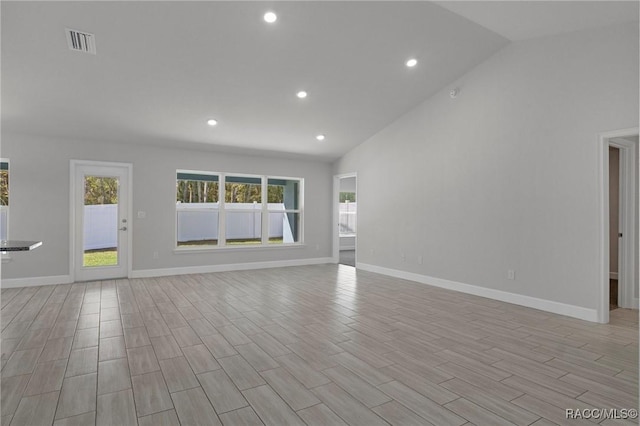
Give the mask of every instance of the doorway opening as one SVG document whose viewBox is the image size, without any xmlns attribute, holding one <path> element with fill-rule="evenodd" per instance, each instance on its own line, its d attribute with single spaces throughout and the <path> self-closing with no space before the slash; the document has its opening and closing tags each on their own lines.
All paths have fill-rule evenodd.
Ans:
<svg viewBox="0 0 640 426">
<path fill-rule="evenodd" d="M 601 237 L 602 243 L 601 262 L 602 268 L 600 300 L 598 311 L 599 322 L 609 323 L 609 313 L 618 309 L 638 309 L 638 211 L 638 128 L 611 132 L 601 135 L 602 160 L 601 165 L 601 200 L 602 212 Z"/>
<path fill-rule="evenodd" d="M 337 263 L 348 266 L 356 267 L 357 211 L 357 178 L 355 173 L 336 176 L 334 182 L 334 219 L 336 223 L 336 234 L 334 237 L 334 258 Z"/>
</svg>

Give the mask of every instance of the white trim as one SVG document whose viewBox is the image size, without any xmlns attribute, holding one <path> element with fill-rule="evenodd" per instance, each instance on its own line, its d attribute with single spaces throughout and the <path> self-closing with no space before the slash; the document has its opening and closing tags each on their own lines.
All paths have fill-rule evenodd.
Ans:
<svg viewBox="0 0 640 426">
<path fill-rule="evenodd" d="M 76 188 L 76 171 L 79 167 L 86 166 L 111 167 L 126 168 L 128 173 L 127 196 L 127 201 L 128 205 L 127 212 L 127 224 L 128 229 L 127 236 L 127 277 L 131 277 L 133 265 L 133 227 L 134 223 L 133 218 L 133 163 L 112 162 L 108 162 L 88 160 L 80 160 L 70 159 L 70 193 L 69 202 L 70 224 L 70 252 L 69 275 L 71 278 L 71 282 L 75 282 L 75 261 L 76 231 L 76 196 L 75 192 Z"/>
<path fill-rule="evenodd" d="M 363 270 L 428 285 L 501 301 L 563 315 L 594 322 L 598 319 L 597 310 L 562 303 L 519 294 L 467 284 L 449 280 L 393 269 L 362 263 L 357 263 L 356 267 Z"/>
<path fill-rule="evenodd" d="M 620 229 L 623 234 L 623 238 L 619 243 L 620 248 L 619 265 L 620 280 L 619 278 L 618 306 L 629 309 L 633 304 L 633 287 L 636 282 L 634 257 L 635 253 L 635 237 L 636 233 L 635 224 L 636 186 L 635 181 L 637 152 L 635 143 L 622 139 L 610 139 L 609 144 L 618 148 L 620 153 Z"/>
<path fill-rule="evenodd" d="M 618 273 L 616 272 L 610 272 L 610 279 L 614 279 L 617 280 L 618 278 Z"/>
<path fill-rule="evenodd" d="M 631 161 L 631 170 L 626 169 L 631 173 L 635 167 L 635 161 L 637 154 L 635 147 L 625 146 L 617 142 L 612 141 L 612 139 L 626 137 L 639 134 L 639 127 L 605 132 L 598 135 L 598 163 L 599 211 L 599 236 L 600 240 L 598 257 L 599 271 L 599 299 L 597 304 L 598 322 L 603 323 L 609 323 L 609 284 L 610 276 L 609 243 L 609 190 L 608 186 L 609 178 L 609 146 L 612 145 L 621 148 L 621 168 L 628 167 Z M 621 224 L 623 234 L 631 237 L 624 240 L 630 240 L 623 250 L 624 260 L 620 258 L 621 267 L 619 270 L 625 283 L 618 283 L 625 294 L 621 299 L 627 304 L 632 303 L 632 297 L 626 292 L 632 292 L 636 282 L 634 278 L 635 272 L 634 264 L 637 260 L 633 241 L 636 236 L 635 223 L 635 212 L 634 203 L 627 203 L 633 212 L 630 217 L 626 213 L 626 218 Z M 626 186 L 621 193 L 621 197 L 635 197 L 636 182 L 634 178 L 628 180 L 632 183 Z M 625 206 L 621 206 L 621 211 L 626 211 Z M 624 156 L 628 161 L 622 160 Z M 619 289 L 619 302 L 621 293 Z"/>
<path fill-rule="evenodd" d="M 259 178 L 261 182 L 261 207 L 259 211 L 262 225 L 260 243 L 251 246 L 255 247 L 270 248 L 275 245 L 268 242 L 270 213 L 299 213 L 298 241 L 286 245 L 304 245 L 304 177 L 290 177 L 270 175 L 241 174 L 224 172 L 213 172 L 182 169 L 176 169 L 176 180 L 179 173 L 189 174 L 190 173 L 217 176 L 219 185 L 218 194 L 217 208 L 197 209 L 191 211 L 207 211 L 214 210 L 218 212 L 218 230 L 217 245 L 205 246 L 202 250 L 236 248 L 233 244 L 227 245 L 226 238 L 226 212 L 247 212 L 247 210 L 234 208 L 233 203 L 225 202 L 226 190 L 226 178 L 231 177 L 238 177 Z M 268 179 L 297 181 L 299 185 L 298 191 L 299 205 L 297 209 L 269 210 L 268 195 Z M 174 251 L 181 251 L 177 238 L 178 231 L 177 227 L 178 203 L 174 211 Z M 252 211 L 258 214 L 258 209 Z"/>
<path fill-rule="evenodd" d="M 288 249 L 293 248 L 305 248 L 306 244 L 290 243 L 271 243 L 267 246 L 262 244 L 249 245 L 225 246 L 221 247 L 212 245 L 210 246 L 182 246 L 174 249 L 173 253 L 178 254 L 199 253 L 206 252 L 250 251 L 263 250 L 266 248 L 269 250 Z"/>
<path fill-rule="evenodd" d="M 269 244 L 269 235 L 270 225 L 269 221 L 270 217 L 268 207 L 268 178 L 262 177 L 261 180 L 261 239 L 261 245 Z M 283 242 L 284 240 L 284 228 L 283 230 Z M 225 197 L 226 195 L 226 187 L 225 189 Z M 255 223 L 254 225 L 254 233 L 255 231 Z M 225 237 L 225 245 L 226 243 L 226 235 Z"/>
<path fill-rule="evenodd" d="M 131 278 L 144 278 L 179 275 L 220 272 L 247 270 L 299 266 L 322 264 L 332 263 L 332 258 L 327 257 L 323 258 L 295 259 L 292 260 L 272 261 L 212 265 L 208 265 L 185 267 L 165 268 L 161 269 L 135 270 L 131 273 Z"/>
<path fill-rule="evenodd" d="M 49 285 L 64 284 L 68 284 L 73 283 L 72 275 L 62 275 L 58 276 L 48 276 L 24 278 L 6 279 L 2 279 L 0 286 L 2 288 L 12 288 L 29 287 Z"/>
</svg>

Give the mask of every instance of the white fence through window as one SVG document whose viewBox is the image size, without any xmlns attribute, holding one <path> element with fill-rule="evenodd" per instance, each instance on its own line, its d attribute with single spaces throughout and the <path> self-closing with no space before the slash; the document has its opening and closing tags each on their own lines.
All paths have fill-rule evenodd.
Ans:
<svg viewBox="0 0 640 426">
<path fill-rule="evenodd" d="M 84 205 L 84 250 L 95 250 L 111 248 L 116 248 L 118 240 L 118 204 L 108 204 L 104 205 Z"/>
<path fill-rule="evenodd" d="M 178 242 L 209 239 L 217 239 L 218 233 L 218 203 L 179 203 L 177 206 Z M 109 205 L 90 205 L 84 206 L 84 250 L 95 250 L 117 247 L 117 204 Z M 250 203 L 235 203 L 232 209 L 227 210 L 226 239 L 243 239 L 260 238 L 262 230 L 261 217 L 261 205 Z M 288 215 L 284 214 L 285 206 L 281 203 L 269 203 L 269 238 L 282 238 L 284 243 L 294 242 Z M 241 212 L 245 214 L 229 215 L 229 212 Z M 283 210 L 275 213 L 274 210 Z"/>
<path fill-rule="evenodd" d="M 219 203 L 177 203 L 178 242 L 183 242 L 214 239 L 218 239 Z M 261 219 L 262 207 L 260 203 L 234 203 L 232 208 L 227 207 L 226 214 L 227 218 L 226 225 L 226 239 L 260 239 L 262 232 L 262 223 Z M 272 210 L 280 210 L 284 213 L 285 207 L 283 203 L 269 203 L 269 238 L 282 238 L 284 243 L 290 243 L 294 242 L 288 215 Z"/>
<path fill-rule="evenodd" d="M 350 236 L 356 234 L 357 226 L 357 202 L 344 202 L 339 204 L 339 234 L 342 236 Z"/>
</svg>

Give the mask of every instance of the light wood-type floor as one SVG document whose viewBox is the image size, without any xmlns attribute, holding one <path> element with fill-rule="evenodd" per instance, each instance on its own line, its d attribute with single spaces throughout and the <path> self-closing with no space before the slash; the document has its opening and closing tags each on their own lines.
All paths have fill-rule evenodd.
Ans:
<svg viewBox="0 0 640 426">
<path fill-rule="evenodd" d="M 565 419 L 565 408 L 638 408 L 638 311 L 613 310 L 610 325 L 601 325 L 365 272 L 341 265 L 314 266 L 142 279 L 109 281 L 2 290 L 2 324 L 1 425 L 174 425 L 305 425 L 417 425 L 590 424 L 594 422 Z M 603 425 L 636 423 L 606 420 Z"/>
</svg>

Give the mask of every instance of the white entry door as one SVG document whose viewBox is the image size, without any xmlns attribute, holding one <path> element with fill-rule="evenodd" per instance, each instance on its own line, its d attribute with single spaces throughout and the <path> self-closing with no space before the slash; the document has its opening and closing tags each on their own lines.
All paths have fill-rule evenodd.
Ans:
<svg viewBox="0 0 640 426">
<path fill-rule="evenodd" d="M 129 244 L 130 240 L 129 205 L 131 164 L 72 161 L 72 165 L 74 222 L 73 227 L 74 235 L 73 266 L 75 281 L 84 281 L 110 279 L 127 277 L 129 269 Z"/>
</svg>

